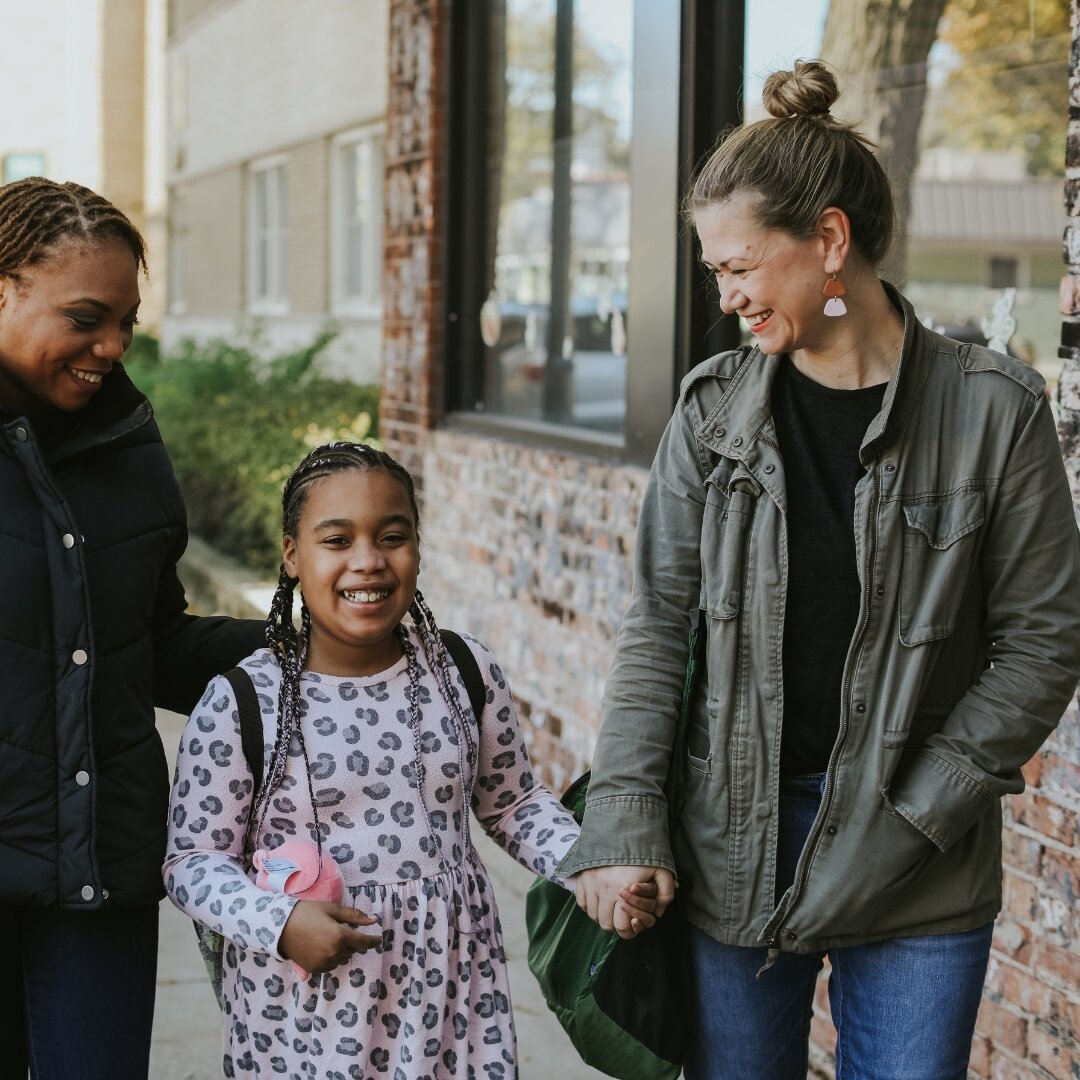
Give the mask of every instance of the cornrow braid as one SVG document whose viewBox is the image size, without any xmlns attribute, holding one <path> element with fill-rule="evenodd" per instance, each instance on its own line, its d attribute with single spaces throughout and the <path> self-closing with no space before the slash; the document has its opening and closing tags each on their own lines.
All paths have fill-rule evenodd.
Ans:
<svg viewBox="0 0 1080 1080">
<path fill-rule="evenodd" d="M 44 260 L 56 246 L 66 242 L 97 242 L 109 239 L 121 240 L 130 247 L 138 265 L 143 271 L 147 270 L 146 247 L 142 236 L 125 214 L 107 199 L 84 186 L 71 182 L 61 184 L 43 177 L 30 177 L 0 187 L 0 275 L 18 280 L 20 269 Z"/>
</svg>

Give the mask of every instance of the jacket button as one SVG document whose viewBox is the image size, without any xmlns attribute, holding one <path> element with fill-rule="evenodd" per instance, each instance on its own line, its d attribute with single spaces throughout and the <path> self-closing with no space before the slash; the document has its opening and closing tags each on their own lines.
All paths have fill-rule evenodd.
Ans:
<svg viewBox="0 0 1080 1080">
<path fill-rule="evenodd" d="M 876 596 L 880 597 L 884 595 L 885 591 L 884 587 L 881 585 L 877 585 L 875 590 Z"/>
<path fill-rule="evenodd" d="M 88 772 L 84 770 L 81 770 L 75 774 L 75 781 L 80 787 L 84 787 L 88 785 L 90 781 L 90 776 Z"/>
<path fill-rule="evenodd" d="M 743 441 L 742 437 L 736 436 L 732 441 L 732 445 L 736 447 L 741 446 Z"/>
<path fill-rule="evenodd" d="M 767 474 L 772 474 L 775 470 L 775 466 L 771 464 L 765 465 L 764 472 Z"/>
<path fill-rule="evenodd" d="M 726 429 L 722 427 L 717 427 L 714 432 L 714 437 L 718 438 L 722 438 L 726 433 Z"/>
<path fill-rule="evenodd" d="M 106 900 L 109 899 L 109 890 L 104 888 L 102 890 L 102 898 Z"/>
<path fill-rule="evenodd" d="M 855 705 L 856 712 L 861 713 L 865 713 L 866 709 L 865 703 L 861 702 Z"/>
<path fill-rule="evenodd" d="M 72 654 L 72 658 L 73 663 L 79 666 L 85 665 L 88 660 L 88 653 L 82 649 L 78 649 Z"/>
<path fill-rule="evenodd" d="M 896 468 L 896 464 L 890 461 L 885 464 L 884 468 L 886 472 L 891 473 L 895 472 Z"/>
<path fill-rule="evenodd" d="M 18 441 L 22 442 L 26 442 L 28 438 L 28 434 L 25 428 L 20 426 L 15 429 L 15 436 Z"/>
<path fill-rule="evenodd" d="M 827 829 L 828 835 L 835 835 L 839 829 L 834 825 L 830 825 Z"/>
<path fill-rule="evenodd" d="M 92 901 L 95 895 L 95 891 L 93 887 L 89 885 L 84 885 L 81 890 L 81 896 L 84 901 Z"/>
<path fill-rule="evenodd" d="M 62 538 L 63 546 L 67 549 L 71 549 L 75 543 L 75 539 L 73 535 L 69 533 L 65 533 Z"/>
</svg>

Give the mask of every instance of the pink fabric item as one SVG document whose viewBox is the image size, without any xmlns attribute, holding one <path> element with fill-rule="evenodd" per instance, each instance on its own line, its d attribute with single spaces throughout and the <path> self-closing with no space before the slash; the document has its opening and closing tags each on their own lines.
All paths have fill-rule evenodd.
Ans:
<svg viewBox="0 0 1080 1080">
<path fill-rule="evenodd" d="M 257 870 L 256 885 L 268 891 L 283 892 L 299 899 L 341 903 L 344 896 L 344 882 L 339 866 L 325 849 L 320 855 L 316 842 L 304 839 L 288 840 L 273 850 L 258 849 L 253 856 L 253 864 Z M 306 981 L 310 975 L 296 963 L 297 973 L 302 981 Z"/>
</svg>

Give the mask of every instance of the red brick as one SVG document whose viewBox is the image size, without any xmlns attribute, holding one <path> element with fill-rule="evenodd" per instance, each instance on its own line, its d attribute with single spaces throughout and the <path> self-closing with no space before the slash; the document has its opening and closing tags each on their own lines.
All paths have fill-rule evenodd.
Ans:
<svg viewBox="0 0 1080 1080">
<path fill-rule="evenodd" d="M 1030 1059 L 1057 1080 L 1076 1080 L 1080 1075 L 1080 1056 L 1074 1043 L 1059 1036 L 1040 1024 L 1033 1024 L 1030 1029 L 1028 1040 Z"/>
<path fill-rule="evenodd" d="M 1052 984 L 1059 986 L 1073 992 L 1080 986 L 1080 950 L 1061 946 L 1041 939 L 1035 945 L 1033 968 Z"/>
<path fill-rule="evenodd" d="M 1022 1058 L 1026 1050 L 1028 1023 L 1023 1017 L 985 996 L 982 1001 L 975 1030 L 989 1037 L 996 1046 L 1003 1047 Z"/>
<path fill-rule="evenodd" d="M 994 929 L 993 950 L 1023 964 L 1029 963 L 1031 956 L 1031 932 L 1027 926 L 1002 915 L 998 919 Z"/>
<path fill-rule="evenodd" d="M 1003 860 L 1006 866 L 1037 878 L 1041 872 L 1041 862 L 1042 846 L 1037 839 L 1022 834 L 1007 827 L 1003 832 L 1002 843 Z"/>
<path fill-rule="evenodd" d="M 1038 793 L 1030 792 L 1012 798 L 1011 804 L 1014 820 L 1035 832 L 1052 839 L 1066 846 L 1071 846 L 1077 843 L 1079 832 L 1077 814 L 1072 810 Z"/>
<path fill-rule="evenodd" d="M 990 1040 L 984 1036 L 976 1035 L 973 1040 L 969 1065 L 969 1074 L 973 1073 L 980 1078 L 989 1078 L 991 1074 L 991 1047 Z"/>
</svg>

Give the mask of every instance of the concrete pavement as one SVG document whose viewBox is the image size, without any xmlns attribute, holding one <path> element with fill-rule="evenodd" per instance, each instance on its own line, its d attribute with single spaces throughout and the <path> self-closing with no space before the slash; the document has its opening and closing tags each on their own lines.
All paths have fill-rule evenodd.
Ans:
<svg viewBox="0 0 1080 1080">
<path fill-rule="evenodd" d="M 157 994 L 150 1080 L 217 1080 L 220 1076 L 220 1017 L 197 947 L 190 921 L 167 900 L 162 902 Z M 504 933 L 518 1042 L 521 1080 L 591 1080 L 604 1075 L 582 1064 L 562 1029 L 548 1010 L 527 965 L 523 898 L 533 876 L 499 849 L 476 827 L 472 836 L 493 881 Z M 158 726 L 171 766 L 185 718 L 159 711 Z"/>
</svg>

